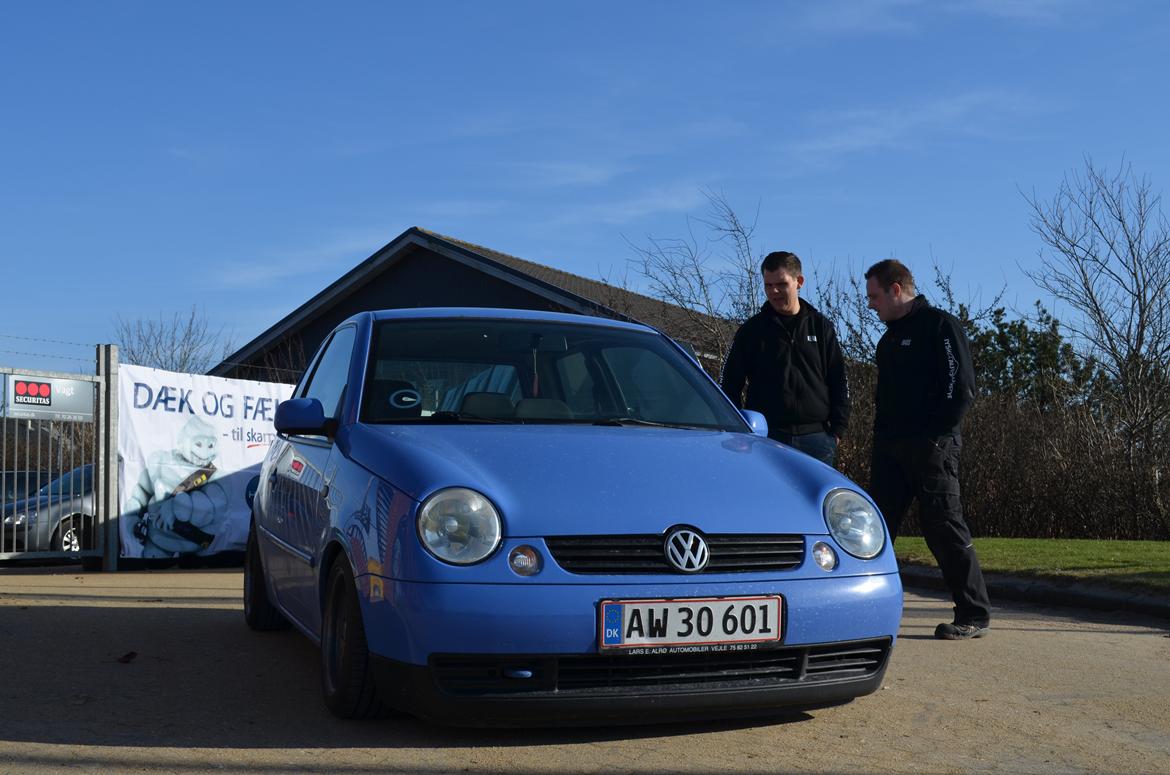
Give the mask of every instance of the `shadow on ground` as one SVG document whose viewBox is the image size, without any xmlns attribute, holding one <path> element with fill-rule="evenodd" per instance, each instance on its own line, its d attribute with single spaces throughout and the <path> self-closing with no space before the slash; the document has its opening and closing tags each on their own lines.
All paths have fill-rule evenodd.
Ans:
<svg viewBox="0 0 1170 775">
<path fill-rule="evenodd" d="M 245 626 L 241 610 L 224 607 L 165 607 L 148 596 L 124 606 L 64 606 L 39 594 L 36 601 L 5 593 L 7 605 L 0 606 L 0 651 L 4 673 L 0 683 L 0 741 L 50 744 L 174 748 L 434 748 L 550 745 L 673 736 L 806 720 L 812 717 L 799 713 L 765 719 L 605 728 L 509 730 L 447 728 L 406 717 L 357 722 L 337 720 L 326 711 L 320 696 L 317 649 L 296 632 L 254 633 Z M 194 598 L 205 605 L 212 599 Z"/>
</svg>

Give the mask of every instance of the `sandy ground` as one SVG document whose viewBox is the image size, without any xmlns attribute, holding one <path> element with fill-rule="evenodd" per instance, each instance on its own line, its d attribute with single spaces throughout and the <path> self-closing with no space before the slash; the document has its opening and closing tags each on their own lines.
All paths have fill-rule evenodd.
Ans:
<svg viewBox="0 0 1170 775">
<path fill-rule="evenodd" d="M 462 730 L 433 726 L 406 717 L 358 723 L 333 719 L 321 704 L 316 650 L 296 632 L 260 634 L 249 631 L 242 621 L 240 571 L 107 573 L 0 573 L 0 772 L 242 772 L 444 773 L 801 772 L 826 773 L 885 772 L 1169 773 L 1170 763 L 1170 621 L 1014 604 L 997 608 L 993 634 L 984 640 L 951 644 L 931 639 L 934 625 L 950 616 L 946 600 L 930 594 L 908 593 L 901 635 L 882 691 L 840 707 L 757 721 L 571 730 Z"/>
</svg>

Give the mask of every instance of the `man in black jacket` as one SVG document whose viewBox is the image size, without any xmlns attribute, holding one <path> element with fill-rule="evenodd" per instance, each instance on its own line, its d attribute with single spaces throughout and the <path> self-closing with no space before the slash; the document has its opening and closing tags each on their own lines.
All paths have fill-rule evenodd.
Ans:
<svg viewBox="0 0 1170 775">
<path fill-rule="evenodd" d="M 866 273 L 868 305 L 888 327 L 877 346 L 876 360 L 878 369 L 870 493 L 884 515 L 893 541 L 912 500 L 918 498 L 920 524 L 927 544 L 938 563 L 955 603 L 953 622 L 938 625 L 935 638 L 957 640 L 982 637 L 989 631 L 990 607 L 985 583 L 962 511 L 958 476 L 961 420 L 974 399 L 975 378 L 969 346 L 960 322 L 953 316 L 928 304 L 915 290 L 914 278 L 906 266 L 889 258 L 873 265 Z"/>
<path fill-rule="evenodd" d="M 797 448 L 831 466 L 835 463 L 837 445 L 846 428 L 851 408 L 844 361 L 832 322 L 797 295 L 804 281 L 800 259 L 791 252 L 772 252 L 762 261 L 761 268 L 767 300 L 760 311 L 738 329 L 722 373 L 722 389 L 738 407 L 761 412 L 768 421 L 769 437 Z M 748 395 L 742 397 L 746 381 Z"/>
</svg>

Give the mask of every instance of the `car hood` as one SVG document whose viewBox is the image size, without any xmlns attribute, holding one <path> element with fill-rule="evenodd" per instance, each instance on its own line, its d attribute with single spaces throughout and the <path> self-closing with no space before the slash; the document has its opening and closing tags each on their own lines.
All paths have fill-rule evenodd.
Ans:
<svg viewBox="0 0 1170 775">
<path fill-rule="evenodd" d="M 41 511 L 45 510 L 59 502 L 60 498 L 48 496 L 33 496 L 24 499 L 8 503 L 4 508 L 4 516 L 15 514 Z"/>
<path fill-rule="evenodd" d="M 340 448 L 353 460 L 418 501 L 441 488 L 459 486 L 475 489 L 490 498 L 501 511 L 508 536 L 628 533 L 660 533 L 673 525 L 686 524 L 707 532 L 768 533 L 826 533 L 821 506 L 826 493 L 837 487 L 857 487 L 836 471 L 799 452 L 762 437 L 728 432 L 661 428 L 566 425 L 386 425 L 378 426 L 352 425 L 337 438 Z"/>
</svg>

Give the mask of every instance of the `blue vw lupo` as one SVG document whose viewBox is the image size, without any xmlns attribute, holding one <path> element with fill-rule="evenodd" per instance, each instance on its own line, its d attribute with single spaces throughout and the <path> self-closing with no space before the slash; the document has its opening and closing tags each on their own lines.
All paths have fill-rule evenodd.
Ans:
<svg viewBox="0 0 1170 775">
<path fill-rule="evenodd" d="M 277 438 L 261 469 L 247 551 L 244 596 L 246 621 L 258 631 L 293 625 L 321 646 L 324 700 L 339 717 L 363 717 L 394 708 L 453 724 L 598 723 L 759 714 L 843 702 L 879 688 L 899 624 L 903 597 L 895 560 L 879 511 L 855 483 L 813 459 L 766 438 L 762 415 L 738 411 L 678 344 L 648 327 L 575 315 L 484 309 L 414 309 L 361 313 L 340 324 L 323 344 L 293 395 L 276 410 Z"/>
</svg>

